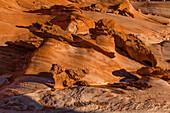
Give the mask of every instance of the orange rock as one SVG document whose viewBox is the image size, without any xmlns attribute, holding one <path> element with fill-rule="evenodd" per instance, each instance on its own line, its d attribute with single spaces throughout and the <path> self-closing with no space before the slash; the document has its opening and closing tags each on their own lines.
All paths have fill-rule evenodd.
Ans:
<svg viewBox="0 0 170 113">
<path fill-rule="evenodd" d="M 106 19 L 102 19 L 97 22 L 96 27 L 96 28 L 99 27 L 105 27 L 105 29 L 110 30 L 115 30 L 113 31 L 124 33 L 124 32 L 117 22 L 112 19 L 104 18 Z"/>
<path fill-rule="evenodd" d="M 60 6 L 56 5 L 51 7 L 51 14 L 56 16 L 56 18 L 52 19 L 50 22 L 59 26 L 64 30 L 67 30 L 71 32 L 71 33 L 78 34 L 89 34 L 89 29 L 94 28 L 95 26 L 94 20 L 90 19 L 91 18 L 84 17 L 80 14 L 82 13 L 81 9 L 73 5 L 64 6 Z"/>
<path fill-rule="evenodd" d="M 141 69 L 137 70 L 137 73 L 141 75 L 148 75 L 150 74 L 154 71 L 154 67 L 142 67 Z"/>
<path fill-rule="evenodd" d="M 96 43 L 100 46 L 104 48 L 108 51 L 116 52 L 115 51 L 115 44 L 114 37 L 104 35 L 100 35 L 95 37 Z"/>
<path fill-rule="evenodd" d="M 51 74 L 52 74 L 55 81 L 54 89 L 62 89 L 68 87 L 70 87 L 77 83 L 77 85 L 85 85 L 89 84 L 85 81 L 84 82 L 80 80 L 84 77 L 85 77 L 86 74 L 89 74 L 89 72 L 86 68 L 85 70 L 83 69 L 79 69 L 79 68 L 74 70 L 72 69 L 66 69 L 56 64 L 53 64 L 51 70 Z"/>
<path fill-rule="evenodd" d="M 80 15 L 74 14 L 67 14 L 69 13 L 65 14 L 57 15 L 57 16 L 57 17 L 51 20 L 51 23 L 58 25 L 64 30 L 67 30 L 71 32 L 71 33 L 78 34 L 89 34 L 89 29 L 94 28 L 95 26 L 94 20 L 84 17 Z M 58 16 L 62 16 L 60 17 L 62 18 L 58 17 Z"/>
<path fill-rule="evenodd" d="M 72 42 L 73 40 L 73 38 L 70 32 L 66 31 L 64 31 L 58 26 L 54 25 L 50 23 L 44 24 L 40 23 L 36 22 L 38 23 L 33 23 L 33 25 L 29 27 L 34 28 L 36 29 L 31 29 L 30 31 L 34 33 L 36 35 L 42 38 L 46 39 L 52 37 L 57 39 L 58 40 L 63 40 L 61 41 L 67 40 L 65 41 Z"/>
<path fill-rule="evenodd" d="M 140 63 L 146 62 L 150 65 L 152 66 L 156 66 L 157 62 L 157 60 L 155 56 L 146 46 L 142 41 L 135 36 L 130 34 L 125 34 L 123 30 L 121 28 L 114 20 L 110 19 L 102 19 L 97 22 L 95 29 L 92 30 L 92 31 L 94 35 L 94 39 L 96 39 L 96 37 L 101 35 L 110 36 L 110 44 L 112 41 L 112 47 L 114 47 L 114 45 L 119 48 L 120 48 L 126 52 L 129 56 L 137 61 L 142 62 Z M 111 39 L 114 38 L 115 42 L 115 45 Z M 109 42 L 108 45 L 110 45 Z M 106 47 L 108 47 L 107 45 Z"/>
<path fill-rule="evenodd" d="M 130 56 L 132 58 L 142 63 L 147 63 L 147 65 L 154 66 L 158 65 L 157 64 L 157 60 L 155 56 L 152 52 L 153 51 L 150 51 L 142 41 L 135 36 L 130 34 L 131 35 L 127 35 L 118 33 L 118 34 L 116 33 L 115 35 L 114 33 L 115 41 L 116 46 L 121 48 L 127 52 Z"/>
<path fill-rule="evenodd" d="M 111 58 L 112 58 L 116 57 L 114 56 L 114 52 L 112 51 L 107 50 L 101 46 L 97 45 L 95 41 L 91 39 L 90 40 L 85 38 L 80 37 L 75 35 L 71 36 L 73 35 L 67 31 L 62 30 L 59 26 L 48 23 L 49 24 L 34 23 L 32 27 L 34 27 L 39 28 L 34 30 L 36 31 L 32 31 L 34 34 L 45 39 L 49 38 L 53 38 L 57 40 L 64 41 L 68 41 L 66 42 L 73 44 L 71 45 L 75 45 L 79 47 L 92 48 L 97 51 L 100 52 L 105 55 Z"/>
<path fill-rule="evenodd" d="M 137 72 L 138 74 L 148 76 L 146 75 L 151 76 L 153 76 L 156 75 L 154 76 L 159 75 L 165 75 L 166 73 L 166 71 L 159 67 L 142 67 L 141 69 L 137 70 Z"/>
<path fill-rule="evenodd" d="M 159 67 L 142 67 L 142 68 L 137 70 L 137 73 L 142 76 L 146 76 L 160 78 L 168 82 L 169 84 L 170 82 L 170 72 L 163 69 Z"/>
<path fill-rule="evenodd" d="M 37 74 L 43 72 L 49 72 L 50 69 L 52 64 L 58 64 L 67 69 L 73 69 L 73 70 L 81 67 L 81 69 L 88 69 L 90 73 L 81 79 L 86 81 L 90 84 L 100 84 L 108 82 L 112 83 L 115 81 L 119 82 L 120 78 L 116 77 L 112 75 L 112 71 L 120 67 L 119 66 L 119 65 L 109 57 L 107 56 L 107 52 L 103 51 L 99 52 L 100 48 L 97 46 L 93 45 L 95 49 L 91 48 L 92 45 L 81 46 L 76 44 L 77 42 L 75 44 L 77 45 L 70 45 L 66 42 L 59 41 L 53 38 L 48 38 L 44 43 L 34 54 L 25 73 L 26 74 Z M 82 42 L 85 44 L 89 44 Z"/>
<path fill-rule="evenodd" d="M 55 81 L 54 89 L 62 89 L 68 86 L 67 82 L 68 83 L 69 80 L 70 82 L 68 75 L 64 72 L 63 72 L 59 74 L 54 74 L 53 77 Z"/>
</svg>

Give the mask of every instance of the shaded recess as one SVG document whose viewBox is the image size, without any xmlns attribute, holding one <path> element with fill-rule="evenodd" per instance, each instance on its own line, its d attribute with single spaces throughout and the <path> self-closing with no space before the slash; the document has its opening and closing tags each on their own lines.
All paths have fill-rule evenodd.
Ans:
<svg viewBox="0 0 170 113">
<path fill-rule="evenodd" d="M 137 81 L 139 78 L 138 77 L 134 75 L 129 72 L 128 72 L 124 69 L 120 69 L 122 70 L 117 70 L 112 72 L 113 75 L 116 76 L 122 77 L 124 78 L 119 81 L 121 82 L 126 82 L 133 81 Z"/>
</svg>

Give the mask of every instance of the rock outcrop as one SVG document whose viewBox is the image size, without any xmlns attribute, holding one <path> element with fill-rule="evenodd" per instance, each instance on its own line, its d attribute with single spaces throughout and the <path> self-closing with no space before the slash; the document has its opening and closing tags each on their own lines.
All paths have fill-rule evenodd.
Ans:
<svg viewBox="0 0 170 113">
<path fill-rule="evenodd" d="M 112 58 L 116 57 L 114 56 L 114 52 L 106 50 L 106 49 L 101 46 L 97 45 L 96 42 L 91 39 L 86 38 L 78 36 L 79 35 L 72 35 L 70 32 L 62 30 L 59 26 L 52 24 L 48 22 L 46 24 L 40 23 L 33 23 L 33 25 L 29 27 L 30 31 L 31 31 L 36 35 L 42 38 L 47 39 L 49 38 L 53 38 L 60 41 L 65 41 L 69 43 L 70 45 L 86 48 L 91 48 L 111 58 Z M 114 45 L 113 46 L 114 48 Z"/>
<path fill-rule="evenodd" d="M 114 20 L 110 19 L 103 19 L 99 21 L 98 22 L 94 31 L 94 35 L 101 35 L 99 34 L 106 35 L 110 35 L 114 38 L 115 42 L 115 46 L 123 50 L 132 58 L 139 62 L 144 63 L 142 62 L 149 64 L 147 65 L 156 66 L 157 64 L 157 60 L 153 53 L 149 50 L 143 42 L 135 36 L 131 34 L 125 34 L 121 28 Z"/>
<path fill-rule="evenodd" d="M 107 3 L 102 3 L 99 1 L 98 0 L 96 4 L 92 4 L 90 5 L 85 7 L 81 7 L 82 10 L 91 11 L 101 12 L 114 14 L 118 14 L 124 16 L 126 16 L 132 18 L 136 18 L 142 20 L 149 21 L 157 23 L 166 24 L 166 25 L 170 23 L 168 19 L 165 18 L 148 16 L 141 13 L 140 14 L 140 10 L 138 11 L 135 9 L 134 8 L 129 1 L 130 0 L 117 0 L 115 1 L 104 1 Z M 86 1 L 84 1 L 84 3 L 89 2 L 88 0 Z M 109 4 L 111 3 L 111 5 L 107 5 Z"/>
<path fill-rule="evenodd" d="M 170 72 L 163 69 L 159 67 L 142 67 L 141 69 L 137 70 L 137 73 L 142 76 L 146 76 L 160 78 L 169 82 L 170 82 Z"/>
<path fill-rule="evenodd" d="M 72 33 L 75 34 L 89 34 L 89 29 L 90 29 L 95 27 L 95 23 L 94 20 L 91 19 L 87 17 L 82 16 L 81 13 L 82 15 L 82 10 L 78 7 L 77 7 L 74 5 L 63 6 L 61 5 L 55 5 L 50 8 L 48 9 L 43 9 L 34 11 L 30 11 L 30 12 L 41 13 L 45 15 L 51 15 L 56 17 L 52 19 L 51 18 L 50 22 L 61 27 L 63 30 L 67 30 Z"/>
<path fill-rule="evenodd" d="M 95 26 L 94 20 L 90 19 L 91 18 L 84 17 L 80 15 L 70 14 L 72 15 L 66 15 L 66 17 L 63 16 L 65 15 L 57 15 L 56 18 L 52 19 L 51 22 L 52 23 L 53 23 L 60 26 L 63 30 L 67 30 L 72 33 L 75 34 L 89 34 L 89 29 L 94 28 Z M 61 20 L 59 20 L 61 19 L 57 17 L 60 16 L 62 17 Z M 66 19 L 63 19 L 64 18 Z"/>
<path fill-rule="evenodd" d="M 119 34 L 114 34 L 115 38 L 115 42 L 116 46 L 124 50 L 126 51 L 124 52 L 127 52 L 129 56 L 137 61 L 141 62 L 142 63 L 146 63 L 148 65 L 152 66 L 156 66 L 157 64 L 157 60 L 155 56 L 146 46 L 142 41 L 135 36 L 130 34 L 131 35 L 125 35 L 123 36 L 122 34 L 118 33 Z"/>
<path fill-rule="evenodd" d="M 95 35 L 91 37 L 94 39 L 90 39 L 85 37 L 81 37 L 77 35 L 72 35 L 67 31 L 62 30 L 59 26 L 52 24 L 48 22 L 45 24 L 36 23 L 29 27 L 32 32 L 36 35 L 45 39 L 44 43 L 43 44 L 34 54 L 32 59 L 26 72 L 26 74 L 38 74 L 42 72 L 48 72 L 50 69 L 50 65 L 57 63 L 57 64 L 68 67 L 75 64 L 69 64 L 75 60 L 75 62 L 79 61 L 81 63 L 84 58 L 89 59 L 88 55 L 92 56 L 96 54 L 97 51 L 101 54 L 105 55 L 107 59 L 113 58 L 115 57 L 114 52 L 115 54 L 115 46 L 122 49 L 123 50 L 132 58 L 142 63 L 143 62 L 149 63 L 149 65 L 151 65 L 155 66 L 156 64 L 156 59 L 152 53 L 138 38 L 133 35 L 126 35 L 121 28 L 117 23 L 110 19 L 104 19 L 99 21 L 96 25 L 95 29 L 92 30 L 92 33 Z M 62 64 L 61 60 L 57 59 L 60 58 L 57 56 L 61 55 L 61 53 L 57 53 L 57 51 L 62 53 L 61 48 L 66 52 L 70 53 L 70 52 L 74 54 L 74 55 L 72 59 L 73 61 L 66 62 L 66 58 L 63 64 Z M 87 82 L 92 83 L 98 83 L 98 81 L 90 79 L 89 78 Z M 90 72 L 93 69 L 87 66 L 89 65 L 84 65 L 83 68 L 87 68 Z M 48 55 L 52 54 L 53 58 L 52 59 Z M 81 53 L 82 58 L 78 55 Z M 83 51 L 88 48 L 88 51 Z M 69 54 L 68 54 L 69 59 L 71 58 Z M 116 64 L 118 69 L 119 65 L 117 64 Z M 99 55 L 98 57 L 104 57 Z M 101 75 L 97 75 L 97 76 L 101 77 Z M 112 80 L 113 79 L 108 80 L 111 82 Z M 47 58 L 51 59 L 48 61 Z M 37 67 L 40 66 L 39 68 L 34 68 Z M 88 76 L 84 78 L 85 80 Z M 64 56 L 67 58 L 67 55 Z M 108 77 L 111 75 L 111 71 L 110 74 Z M 45 52 L 46 50 L 48 54 Z M 77 55 L 77 51 L 79 51 L 78 53 Z M 89 63 L 88 61 L 85 62 Z M 64 76 L 63 73 L 62 76 Z M 76 58 L 79 57 L 81 58 Z M 77 67 L 76 65 L 75 68 Z M 108 81 L 107 77 L 106 78 Z M 117 80 L 119 79 L 114 79 Z"/>
<path fill-rule="evenodd" d="M 42 72 L 49 72 L 51 67 L 50 65 L 55 64 L 61 65 L 61 66 L 69 69 L 73 69 L 81 67 L 83 69 L 87 68 L 90 72 L 90 74 L 87 74 L 83 79 L 90 83 L 96 84 L 97 83 L 101 84 L 102 83 L 117 81 L 117 82 L 121 79 L 118 77 L 114 77 L 111 72 L 120 66 L 114 62 L 111 58 L 95 50 L 89 48 L 85 48 L 72 46 L 66 43 L 53 39 L 47 39 L 45 43 L 35 52 L 27 69 L 25 74 L 29 75 L 30 74 L 38 74 Z M 106 63 L 102 63 L 103 60 Z M 105 69 L 108 68 L 107 70 L 102 70 Z M 61 57 L 62 59 L 62 60 L 60 59 Z"/>
<path fill-rule="evenodd" d="M 129 0 L 1 0 L 0 5 L 0 101 L 0 112 L 5 113 L 35 112 L 39 113 L 44 112 L 118 112 L 169 112 L 170 106 L 170 65 L 169 42 L 170 30 L 168 16 L 169 2 L 160 2 L 129 2 Z M 143 12 L 148 13 L 148 15 L 142 14 Z"/>
<path fill-rule="evenodd" d="M 128 1 L 129 0 L 122 0 L 122 2 L 115 1 L 115 4 L 113 5 L 108 6 L 100 4 L 101 3 L 93 4 L 90 6 L 80 8 L 83 10 L 92 11 L 102 12 L 109 13 L 119 14 L 125 16 L 132 17 L 130 18 L 135 18 L 135 15 L 133 11 L 131 10 L 132 8 Z"/>
<path fill-rule="evenodd" d="M 135 108 L 135 111 L 139 111 L 146 112 L 144 111 L 157 112 L 167 112 L 169 109 L 169 92 L 168 88 L 163 81 L 155 80 L 152 84 L 156 83 L 156 85 L 152 87 L 148 90 L 140 91 L 142 90 L 128 90 L 126 91 L 118 88 L 116 89 L 97 88 L 93 87 L 77 87 L 69 89 L 52 91 L 48 89 L 38 90 L 28 94 L 22 95 L 13 96 L 13 97 L 1 101 L 0 106 L 1 109 L 8 110 L 26 111 L 35 111 L 62 112 L 104 112 L 118 112 L 132 112 Z M 158 100 L 158 95 L 154 95 L 154 91 L 155 92 L 159 93 L 159 98 Z M 168 91 L 166 92 L 162 92 L 163 90 L 167 90 Z M 164 85 L 165 86 L 160 88 L 161 84 L 162 85 Z"/>
<path fill-rule="evenodd" d="M 56 64 L 53 64 L 51 70 L 51 74 L 52 74 L 55 81 L 54 88 L 55 89 L 62 89 L 66 87 L 70 87 L 77 84 L 80 85 L 87 85 L 89 84 L 85 81 L 81 81 L 82 78 L 85 77 L 86 74 L 89 74 L 89 71 L 86 69 L 79 69 L 79 68 L 75 70 L 69 69 L 65 69 L 65 68 L 60 66 Z"/>
</svg>

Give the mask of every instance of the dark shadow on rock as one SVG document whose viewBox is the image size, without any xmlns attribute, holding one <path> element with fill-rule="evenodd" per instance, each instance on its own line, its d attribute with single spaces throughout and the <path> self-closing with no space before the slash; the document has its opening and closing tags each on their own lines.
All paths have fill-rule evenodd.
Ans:
<svg viewBox="0 0 170 113">
<path fill-rule="evenodd" d="M 42 76 L 52 78 L 52 76 L 50 72 L 41 72 L 37 75 Z"/>
<path fill-rule="evenodd" d="M 140 63 L 146 66 L 152 66 L 152 63 L 150 61 L 144 60 Z"/>
<path fill-rule="evenodd" d="M 112 87 L 121 88 L 127 90 L 129 90 L 129 86 L 132 87 L 134 87 L 141 90 L 143 90 L 153 87 L 148 83 L 149 79 L 150 78 L 144 77 L 140 78 L 140 79 L 136 76 L 128 72 L 124 69 L 120 69 L 122 70 L 119 70 L 112 72 L 114 76 L 124 77 L 120 80 L 120 83 L 116 83 L 110 84 Z"/>
<path fill-rule="evenodd" d="M 25 74 L 25 76 L 32 76 L 41 77 L 45 77 L 52 78 L 52 76 L 50 72 L 41 72 L 37 74 Z"/>
<path fill-rule="evenodd" d="M 12 41 L 7 41 L 5 44 L 9 45 L 8 46 L 16 49 L 24 52 L 24 51 L 27 52 L 33 52 L 37 49 L 36 48 L 33 44 L 25 42 L 26 41 L 19 40 L 21 41 L 10 42 Z"/>
<path fill-rule="evenodd" d="M 116 76 L 122 77 L 123 78 L 119 81 L 122 82 L 126 82 L 135 81 L 139 79 L 138 77 L 134 75 L 129 72 L 128 72 L 124 69 L 120 69 L 122 70 L 117 70 L 112 72 L 113 75 Z"/>
<path fill-rule="evenodd" d="M 170 63 L 170 59 L 169 59 L 165 61 L 168 63 Z"/>
<path fill-rule="evenodd" d="M 23 76 L 27 76 L 31 78 L 31 79 L 27 81 L 31 82 L 40 83 L 46 85 L 48 87 L 53 88 L 53 85 L 51 84 L 54 84 L 54 80 L 50 72 L 41 72 L 38 74 L 26 74 Z M 40 80 L 41 79 L 43 80 Z"/>
<path fill-rule="evenodd" d="M 21 28 L 28 28 L 26 29 L 30 28 L 27 26 L 22 26 L 16 25 L 16 27 Z"/>
<path fill-rule="evenodd" d="M 20 41 L 14 42 L 8 41 L 4 44 L 6 44 L 6 46 L 0 46 L 0 75 L 5 74 L 7 74 L 17 72 L 23 69 L 23 66 L 27 64 L 28 63 L 28 59 L 30 58 L 32 53 L 33 53 L 36 48 L 32 45 L 27 43 L 28 42 Z"/>
</svg>

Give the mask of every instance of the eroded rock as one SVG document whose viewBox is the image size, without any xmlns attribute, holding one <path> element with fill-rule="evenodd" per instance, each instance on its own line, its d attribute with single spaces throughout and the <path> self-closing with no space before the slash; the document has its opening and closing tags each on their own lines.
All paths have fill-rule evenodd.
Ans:
<svg viewBox="0 0 170 113">
<path fill-rule="evenodd" d="M 66 14 L 64 15 L 57 15 L 56 18 L 52 19 L 51 22 L 52 23 L 53 23 L 60 26 L 63 30 L 67 30 L 72 33 L 75 34 L 89 34 L 89 29 L 93 28 L 95 27 L 95 23 L 94 20 L 90 19 L 91 18 L 84 17 L 80 15 L 76 14 Z M 58 17 L 62 17 L 63 18 L 58 18 Z"/>
<path fill-rule="evenodd" d="M 40 13 L 48 15 L 54 16 L 54 18 L 50 20 L 50 22 L 61 27 L 63 30 L 67 30 L 72 33 L 77 34 L 89 34 L 89 29 L 93 28 L 95 27 L 95 23 L 94 20 L 84 16 L 82 16 L 82 12 L 80 8 L 74 5 L 69 5 L 65 6 L 59 5 L 55 5 L 50 8 L 48 9 L 43 9 L 35 11 L 31 11 L 33 12 Z"/>
<path fill-rule="evenodd" d="M 133 18 L 135 17 L 135 15 L 132 9 L 131 5 L 130 5 L 128 0 L 122 0 L 121 2 L 115 1 L 115 4 L 114 5 L 106 6 L 108 5 L 103 5 L 99 3 L 90 5 L 90 6 L 80 8 L 83 10 L 90 11 L 102 12 L 109 13 L 119 14 L 125 16 L 127 16 Z"/>
<path fill-rule="evenodd" d="M 131 35 L 127 35 L 125 36 L 126 38 L 125 40 L 121 40 L 118 38 L 121 38 L 117 35 L 115 35 L 115 42 L 116 46 L 117 46 L 125 50 L 130 56 L 132 58 L 142 63 L 145 62 L 148 64 L 146 65 L 155 66 L 157 65 L 157 60 L 155 56 L 152 52 L 153 51 L 149 50 L 143 42 L 135 36 L 130 34 Z M 123 42 L 123 47 L 121 47 L 122 45 L 120 45 L 121 42 L 122 44 Z"/>
<path fill-rule="evenodd" d="M 29 26 L 30 31 L 34 33 L 36 35 L 42 38 L 46 39 L 50 37 L 52 37 L 58 40 L 64 41 L 71 42 L 73 41 L 73 37 L 72 37 L 71 33 L 70 33 L 67 31 L 62 30 L 59 26 L 55 25 L 52 25 L 54 24 L 48 22 L 45 24 L 36 22 L 35 24 L 34 22 L 32 26 Z"/>
<path fill-rule="evenodd" d="M 141 69 L 137 70 L 137 73 L 141 75 L 145 75 L 146 76 L 151 74 L 156 75 L 163 75 L 167 72 L 165 70 L 159 67 L 142 67 Z"/>
<path fill-rule="evenodd" d="M 45 39 L 49 38 L 53 38 L 55 39 L 63 42 L 64 41 L 68 42 L 71 46 L 72 45 L 85 48 L 91 48 L 111 58 L 114 58 L 115 57 L 114 52 L 104 48 L 105 47 L 100 46 L 94 41 L 92 39 L 90 40 L 76 35 L 72 35 L 70 32 L 62 30 L 59 26 L 52 24 L 48 22 L 46 24 L 40 23 L 36 22 L 38 23 L 34 23 L 32 24 L 34 25 L 29 27 L 34 34 Z"/>
<path fill-rule="evenodd" d="M 6 44 L 11 47 L 22 48 L 28 51 L 33 51 L 38 47 L 35 47 L 39 44 L 36 43 L 35 45 L 31 43 L 26 42 L 19 40 L 21 41 L 17 41 L 13 42 L 9 41 L 4 44 Z"/>
<path fill-rule="evenodd" d="M 74 70 L 72 69 L 66 69 L 56 64 L 53 64 L 52 69 L 51 67 L 51 72 L 55 81 L 54 89 L 62 89 L 66 87 L 70 87 L 74 85 L 74 84 L 81 85 L 87 85 L 89 84 L 85 81 L 81 81 L 82 78 L 85 77 L 86 74 L 90 74 L 89 73 L 88 69 L 82 70 L 84 69 L 79 69 L 79 68 Z"/>
<path fill-rule="evenodd" d="M 142 76 L 146 76 L 160 78 L 165 80 L 169 82 L 170 78 L 170 72 L 165 70 L 160 67 L 142 67 L 141 69 L 137 70 L 137 73 Z"/>
<path fill-rule="evenodd" d="M 157 62 L 157 60 L 155 56 L 146 46 L 141 40 L 137 38 L 137 36 L 130 34 L 125 34 L 121 28 L 114 20 L 110 19 L 101 19 L 103 20 L 99 20 L 97 24 L 95 29 L 92 31 L 94 34 L 94 38 L 97 35 L 108 35 L 112 36 L 112 38 L 114 37 L 115 42 L 115 46 L 125 51 L 129 56 L 137 61 L 142 62 L 140 63 L 146 62 L 150 65 L 152 66 L 156 66 Z"/>
<path fill-rule="evenodd" d="M 91 11 L 101 12 L 105 12 L 105 14 L 108 10 L 108 8 L 107 7 L 102 5 L 99 3 L 95 4 L 91 4 L 93 5 L 85 7 L 81 7 L 82 10 Z"/>
<path fill-rule="evenodd" d="M 89 34 L 89 29 L 93 28 L 95 27 L 95 23 L 94 20 L 91 19 L 87 17 L 85 17 L 81 15 L 82 12 L 80 8 L 74 5 L 62 6 L 55 5 L 50 8 L 50 14 L 54 15 L 56 17 L 54 18 L 50 21 L 50 22 L 61 27 L 63 30 L 67 30 L 72 33 L 77 34 Z"/>
<path fill-rule="evenodd" d="M 150 65 L 156 65 L 156 59 L 150 50 L 134 35 L 127 35 L 123 32 L 150 34 L 154 33 L 157 37 L 155 38 L 151 36 L 143 38 L 148 47 L 158 49 L 155 47 L 150 47 L 150 45 L 161 41 L 161 37 L 165 37 L 159 34 L 168 28 L 168 22 L 164 21 L 163 18 L 159 18 L 145 15 L 134 10 L 128 0 L 35 0 L 1 0 L 0 5 L 1 11 L 0 15 L 1 19 L 1 44 L 7 41 L 23 40 L 24 41 L 10 42 L 5 43 L 9 46 L 0 46 L 0 74 L 4 74 L 0 82 L 1 89 L 0 94 L 0 112 L 60 112 L 134 112 L 168 112 L 170 108 L 168 95 L 170 95 L 169 84 L 163 80 L 169 80 L 169 75 L 165 71 L 157 67 L 153 69 L 145 70 L 146 78 L 151 78 L 151 81 L 140 79 L 139 75 L 136 77 L 131 75 L 136 75 L 135 71 L 143 66 L 140 62 L 144 62 Z M 29 31 L 25 27 L 36 21 L 40 22 L 51 21 L 44 24 L 36 23 L 29 27 L 30 31 L 44 40 L 39 43 L 36 39 L 34 43 L 29 43 L 25 42 L 26 38 L 31 38 L 35 36 L 31 35 L 27 36 Z M 168 55 L 167 51 L 163 52 L 163 48 L 169 48 L 165 45 L 160 47 L 161 59 L 169 63 Z M 58 89 L 62 89 L 67 87 L 71 87 L 64 90 L 50 90 L 54 80 L 50 77 L 50 69 L 55 80 L 55 84 L 54 88 Z M 113 18 L 124 27 L 124 31 L 112 19 L 103 19 L 96 23 L 96 28 L 94 22 L 103 17 L 108 18 Z M 87 2 L 94 5 L 90 5 L 91 11 L 83 11 L 78 7 L 89 5 Z M 94 88 L 91 84 L 106 86 L 107 87 Z M 112 72 L 119 71 L 125 68 L 125 72 L 112 74 Z M 73 85 L 83 86 L 87 86 L 89 83 L 91 87 L 73 87 Z M 115 53 L 115 44 L 116 46 L 116 51 L 123 54 L 125 56 Z M 107 88 L 108 83 L 113 83 L 111 87 Z M 72 2 L 74 5 L 64 6 Z M 130 86 L 131 90 L 123 90 Z M 163 25 L 158 24 L 153 24 L 153 22 L 165 24 Z M 145 91 L 137 90 L 151 88 Z M 88 32 L 92 29 L 95 28 L 93 32 Z M 50 7 L 55 4 L 60 4 L 52 7 Z M 150 5 L 146 2 L 145 6 Z M 115 13 L 113 14 L 105 14 L 107 13 Z M 51 68 L 52 64 L 56 64 Z M 126 77 L 128 79 L 122 81 Z M 84 3 L 82 4 L 75 4 L 76 3 Z M 25 76 L 23 71 L 26 71 Z M 133 81 L 129 83 L 126 82 Z"/>
<path fill-rule="evenodd" d="M 48 38 L 44 43 L 37 51 L 33 54 L 27 69 L 26 68 L 25 74 L 30 75 L 28 74 L 32 74 L 36 75 L 43 72 L 49 72 L 50 69 L 52 64 L 57 64 L 68 69 L 76 69 L 81 67 L 81 69 L 85 69 L 87 68 L 90 72 L 90 74 L 87 74 L 83 79 L 87 81 L 89 83 L 101 84 L 101 83 L 118 81 L 121 79 L 118 77 L 116 77 L 112 75 L 112 71 L 118 68 L 119 70 L 119 65 L 111 58 L 107 55 L 115 55 L 110 53 L 112 52 L 103 51 L 99 46 L 91 44 L 87 41 L 80 41 L 82 40 L 76 42 L 75 45 L 71 45 L 66 42 L 57 40 L 53 38 Z M 85 45 L 82 44 L 84 43 Z M 101 52 L 99 51 L 102 50 Z"/>
</svg>

